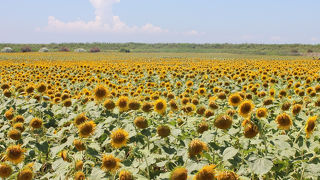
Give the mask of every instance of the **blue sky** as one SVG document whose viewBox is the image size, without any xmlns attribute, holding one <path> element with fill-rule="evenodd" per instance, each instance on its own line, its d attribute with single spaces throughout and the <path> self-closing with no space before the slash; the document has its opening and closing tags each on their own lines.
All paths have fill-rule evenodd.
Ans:
<svg viewBox="0 0 320 180">
<path fill-rule="evenodd" d="M 63 42 L 147 42 L 151 43 L 164 42 L 218 43 L 297 43 L 320 44 L 320 17 L 319 13 L 320 5 L 320 0 L 1 0 L 0 7 L 1 22 L 0 27 L 0 43 L 40 43 Z"/>
</svg>

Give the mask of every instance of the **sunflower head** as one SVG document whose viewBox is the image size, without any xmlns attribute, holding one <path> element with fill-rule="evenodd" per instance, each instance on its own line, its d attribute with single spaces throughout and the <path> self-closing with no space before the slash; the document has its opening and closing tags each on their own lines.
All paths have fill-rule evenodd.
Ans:
<svg viewBox="0 0 320 180">
<path fill-rule="evenodd" d="M 209 126 L 207 122 L 204 121 L 202 122 L 198 125 L 197 132 L 201 134 L 209 129 Z"/>
<path fill-rule="evenodd" d="M 155 101 L 154 106 L 154 110 L 157 112 L 162 115 L 165 114 L 167 105 L 165 100 L 163 99 L 159 99 Z"/>
<path fill-rule="evenodd" d="M 142 110 L 147 113 L 152 111 L 153 104 L 152 106 L 152 104 L 148 102 L 144 102 L 142 106 Z"/>
<path fill-rule="evenodd" d="M 81 140 L 77 139 L 76 138 L 73 142 L 74 145 L 78 151 L 82 151 L 86 149 L 85 145 L 84 144 Z"/>
<path fill-rule="evenodd" d="M 283 130 L 287 130 L 290 129 L 291 125 L 292 125 L 292 121 L 289 115 L 285 113 L 281 114 L 279 114 L 276 118 L 276 123 L 278 124 L 278 128 Z"/>
<path fill-rule="evenodd" d="M 204 112 L 206 118 L 208 118 L 214 115 L 214 112 L 212 110 L 208 109 Z"/>
<path fill-rule="evenodd" d="M 85 180 L 86 178 L 85 179 L 85 174 L 81 171 L 77 171 L 74 176 L 74 180 Z"/>
<path fill-rule="evenodd" d="M 128 104 L 129 104 L 129 100 L 127 96 L 120 96 L 116 104 L 118 107 L 121 113 L 122 112 L 127 111 L 129 109 Z"/>
<path fill-rule="evenodd" d="M 94 90 L 94 98 L 98 101 L 100 101 L 107 97 L 107 96 L 109 93 L 107 89 L 102 85 L 97 86 Z"/>
<path fill-rule="evenodd" d="M 83 164 L 84 164 L 82 160 L 78 160 L 77 162 L 76 160 L 75 169 L 78 170 L 82 170 L 83 166 Z"/>
<path fill-rule="evenodd" d="M 33 178 L 33 171 L 29 168 L 25 168 L 21 171 L 20 171 L 17 177 L 17 180 L 32 180 Z"/>
<path fill-rule="evenodd" d="M 260 119 L 261 118 L 263 118 L 267 116 L 267 109 L 265 108 L 258 108 L 256 112 L 256 116 Z"/>
<path fill-rule="evenodd" d="M 220 172 L 216 175 L 216 179 L 219 180 L 239 180 L 239 177 L 235 172 L 231 171 L 222 171 L 224 172 Z"/>
<path fill-rule="evenodd" d="M 186 168 L 182 167 L 176 167 L 170 174 L 170 180 L 187 180 L 188 174 L 188 172 Z"/>
<path fill-rule="evenodd" d="M 247 119 L 248 120 L 243 120 L 245 121 L 241 124 L 244 126 L 244 136 L 247 138 L 252 138 L 256 136 L 259 132 L 259 130 L 257 126 L 249 120 Z"/>
<path fill-rule="evenodd" d="M 34 129 L 38 129 L 42 127 L 43 121 L 41 119 L 37 118 L 33 118 L 30 122 L 29 126 L 30 124 L 30 128 L 31 127 Z"/>
<path fill-rule="evenodd" d="M 139 116 L 135 118 L 134 122 L 135 126 L 139 128 L 140 129 L 144 129 L 148 127 L 148 122 L 144 117 L 140 116 Z"/>
<path fill-rule="evenodd" d="M 221 115 L 219 116 L 215 119 L 214 124 L 217 128 L 225 130 L 225 129 L 229 129 L 231 127 L 232 123 L 232 118 L 227 115 Z"/>
<path fill-rule="evenodd" d="M 136 110 L 140 109 L 141 105 L 140 102 L 135 100 L 131 99 L 128 104 L 129 109 L 132 110 Z"/>
<path fill-rule="evenodd" d="M 22 132 L 25 130 L 24 125 L 23 123 L 15 123 L 13 126 L 14 129 L 18 129 L 21 133 Z"/>
<path fill-rule="evenodd" d="M 12 107 L 10 109 L 6 111 L 4 115 L 5 115 L 5 116 L 8 120 L 12 120 L 14 117 L 14 111 Z"/>
<path fill-rule="evenodd" d="M 120 162 L 119 164 L 120 160 L 117 158 L 116 158 L 111 154 L 107 155 L 104 155 L 102 159 L 102 166 L 101 168 L 106 171 L 109 171 L 114 172 L 118 169 L 120 168 Z"/>
<path fill-rule="evenodd" d="M 191 141 L 189 145 L 188 152 L 190 157 L 193 157 L 203 152 L 204 151 L 206 151 L 208 149 L 206 143 L 203 142 L 197 139 L 195 139 Z"/>
<path fill-rule="evenodd" d="M 8 147 L 6 151 L 6 159 L 15 164 L 17 164 L 23 161 L 24 159 L 24 155 L 25 149 L 21 148 L 21 145 L 12 145 Z"/>
<path fill-rule="evenodd" d="M 239 114 L 243 117 L 248 117 L 252 110 L 253 110 L 254 106 L 252 102 L 248 100 L 244 101 L 240 104 L 239 109 Z"/>
<path fill-rule="evenodd" d="M 293 115 L 295 115 L 299 114 L 300 110 L 301 112 L 302 106 L 301 104 L 296 104 L 292 107 L 292 111 Z"/>
<path fill-rule="evenodd" d="M 309 117 L 306 124 L 305 129 L 307 139 L 308 138 L 310 138 L 310 136 L 313 132 L 315 128 L 316 124 L 317 116 L 312 116 L 314 117 Z"/>
<path fill-rule="evenodd" d="M 104 104 L 104 107 L 108 110 L 113 110 L 115 108 L 115 104 L 111 99 L 107 99 L 106 101 L 105 99 L 103 106 Z"/>
<path fill-rule="evenodd" d="M 79 131 L 79 135 L 84 138 L 87 137 L 88 137 L 93 134 L 95 129 L 96 125 L 93 121 L 87 121 L 83 123 L 78 127 Z"/>
<path fill-rule="evenodd" d="M 194 180 L 213 180 L 215 176 L 216 173 L 215 168 L 217 166 L 213 165 L 207 165 L 205 166 L 197 172 L 194 178 Z"/>
<path fill-rule="evenodd" d="M 159 125 L 157 128 L 157 133 L 159 136 L 164 138 L 165 137 L 169 136 L 171 131 L 169 127 L 170 126 L 164 125 Z"/>
<path fill-rule="evenodd" d="M 111 134 L 111 146 L 115 148 L 120 148 L 124 146 L 126 146 L 126 144 L 128 140 L 128 137 L 129 133 L 122 129 L 118 129 L 114 131 Z"/>
<path fill-rule="evenodd" d="M 0 177 L 4 179 L 8 177 L 12 174 L 13 170 L 12 170 L 11 166 L 5 163 L 1 163 L 0 166 Z"/>
<path fill-rule="evenodd" d="M 19 140 L 21 137 L 21 132 L 19 130 L 15 129 L 11 129 L 8 133 L 8 135 L 11 139 L 15 140 Z"/>
<path fill-rule="evenodd" d="M 228 101 L 231 106 L 237 106 L 241 103 L 242 99 L 242 97 L 237 93 L 233 94 L 232 93 L 229 97 Z"/>
<path fill-rule="evenodd" d="M 132 173 L 129 171 L 125 170 L 121 170 L 119 174 L 119 180 L 133 180 L 134 179 Z"/>
<path fill-rule="evenodd" d="M 84 115 L 86 114 L 82 113 L 77 116 L 76 117 L 74 120 L 75 125 L 78 126 L 82 124 L 83 123 L 89 119 Z"/>
</svg>

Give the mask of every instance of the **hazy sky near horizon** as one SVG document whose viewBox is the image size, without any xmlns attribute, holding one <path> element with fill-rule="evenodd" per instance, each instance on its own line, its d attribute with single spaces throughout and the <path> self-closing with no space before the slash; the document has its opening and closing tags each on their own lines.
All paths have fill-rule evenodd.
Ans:
<svg viewBox="0 0 320 180">
<path fill-rule="evenodd" d="M 0 15 L 1 19 L 0 30 L 0 43 L 24 43 L 79 42 L 141 42 L 154 43 L 179 42 L 202 43 L 291 43 L 320 44 L 320 0 L 315 0 L 0 0 Z"/>
</svg>

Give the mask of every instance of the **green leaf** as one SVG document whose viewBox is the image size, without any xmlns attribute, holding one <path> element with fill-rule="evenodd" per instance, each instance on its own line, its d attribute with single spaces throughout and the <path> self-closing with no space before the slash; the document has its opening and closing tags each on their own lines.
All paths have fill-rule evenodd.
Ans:
<svg viewBox="0 0 320 180">
<path fill-rule="evenodd" d="M 271 160 L 263 158 L 258 158 L 260 159 L 256 159 L 253 163 L 249 163 L 249 166 L 252 171 L 256 174 L 258 175 L 262 175 L 268 173 L 271 169 L 273 166 L 273 162 Z"/>
<path fill-rule="evenodd" d="M 234 157 L 238 152 L 238 150 L 232 147 L 229 147 L 225 149 L 222 156 L 223 156 L 223 161 L 226 161 Z"/>
<path fill-rule="evenodd" d="M 91 174 L 89 178 L 89 179 L 94 180 L 98 180 L 103 179 L 104 175 L 105 177 L 105 172 L 99 168 L 94 167 L 92 170 Z"/>
</svg>

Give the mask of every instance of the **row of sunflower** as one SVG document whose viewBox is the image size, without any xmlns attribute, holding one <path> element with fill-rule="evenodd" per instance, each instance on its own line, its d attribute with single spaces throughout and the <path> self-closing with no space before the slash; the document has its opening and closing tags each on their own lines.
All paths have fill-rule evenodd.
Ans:
<svg viewBox="0 0 320 180">
<path fill-rule="evenodd" d="M 299 60 L 281 61 L 245 60 L 233 61 L 178 59 L 151 61 L 147 59 L 105 60 L 103 55 L 99 61 L 82 60 L 52 61 L 43 59 L 41 62 L 32 60 L 14 61 L 1 61 L 1 97 L 0 146 L 1 152 L 0 177 L 12 179 L 132 179 L 171 179 L 175 180 L 192 179 L 200 180 L 213 179 L 255 179 L 259 178 L 272 179 L 312 178 L 320 175 L 319 162 L 320 150 L 318 132 L 316 125 L 320 103 L 319 95 L 320 91 L 319 63 L 315 61 Z"/>
</svg>

